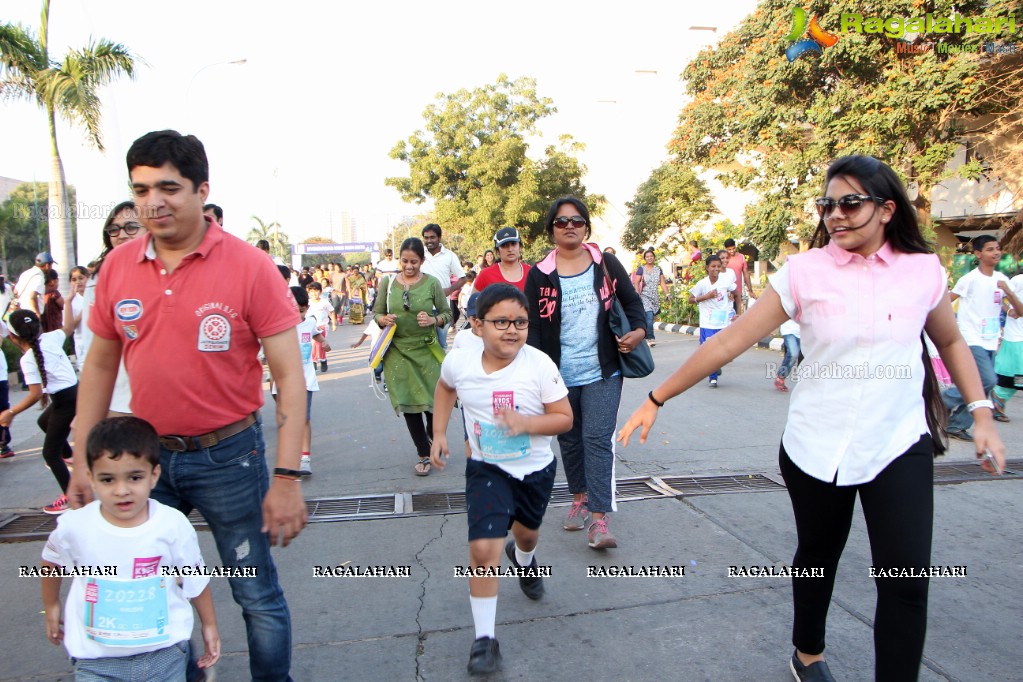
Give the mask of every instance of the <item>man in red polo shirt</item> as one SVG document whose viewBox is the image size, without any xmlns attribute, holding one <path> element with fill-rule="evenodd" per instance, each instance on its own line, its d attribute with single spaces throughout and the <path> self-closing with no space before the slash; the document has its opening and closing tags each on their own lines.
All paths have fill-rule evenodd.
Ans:
<svg viewBox="0 0 1023 682">
<path fill-rule="evenodd" d="M 108 255 L 88 322 L 95 335 L 81 377 L 76 427 L 75 466 L 67 497 L 75 508 L 93 498 L 86 476 L 85 435 L 106 415 L 122 352 L 132 391 L 132 413 L 152 423 L 161 437 L 161 475 L 152 497 L 185 513 L 197 508 L 211 527 L 223 566 L 248 568 L 253 577 L 230 578 L 233 596 L 243 611 L 247 627 L 251 675 L 253 680 L 290 680 L 291 636 L 290 616 L 269 550 L 280 538 L 285 546 L 302 530 L 308 518 L 297 475 L 305 413 L 305 385 L 295 326 L 301 321 L 293 298 L 272 262 L 202 213 L 209 192 L 208 163 L 200 140 L 171 131 L 152 132 L 135 141 L 126 158 L 138 211 L 149 235 Z M 259 412 L 263 399 L 258 353 L 260 341 L 279 390 L 277 468 L 270 484 Z"/>
<path fill-rule="evenodd" d="M 730 238 L 725 240 L 724 245 L 728 255 L 727 267 L 732 270 L 735 276 L 736 286 L 734 306 L 737 314 L 742 313 L 744 309 L 743 300 L 744 285 L 747 298 L 752 297 L 752 291 L 751 278 L 745 256 L 737 251 L 735 240 Z"/>
</svg>

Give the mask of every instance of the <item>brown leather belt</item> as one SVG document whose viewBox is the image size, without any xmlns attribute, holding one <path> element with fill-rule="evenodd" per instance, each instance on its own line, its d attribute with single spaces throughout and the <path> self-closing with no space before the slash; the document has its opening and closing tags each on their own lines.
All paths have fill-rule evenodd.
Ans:
<svg viewBox="0 0 1023 682">
<path fill-rule="evenodd" d="M 163 448 L 172 452 L 187 452 L 200 450 L 213 447 L 223 440 L 244 431 L 256 422 L 256 414 L 252 413 L 240 420 L 215 431 L 203 435 L 193 436 L 164 435 L 159 437 L 160 443 Z"/>
</svg>

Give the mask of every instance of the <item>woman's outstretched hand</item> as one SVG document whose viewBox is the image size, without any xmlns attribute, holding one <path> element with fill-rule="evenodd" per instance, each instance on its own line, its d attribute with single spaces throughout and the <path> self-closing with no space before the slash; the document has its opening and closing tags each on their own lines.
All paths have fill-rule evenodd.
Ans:
<svg viewBox="0 0 1023 682">
<path fill-rule="evenodd" d="M 623 447 L 627 447 L 632 434 L 637 428 L 641 428 L 639 439 L 639 444 L 645 444 L 648 434 L 656 419 L 658 408 L 654 403 L 649 400 L 645 400 L 643 404 L 635 410 L 618 434 L 617 441 L 621 443 Z"/>
</svg>

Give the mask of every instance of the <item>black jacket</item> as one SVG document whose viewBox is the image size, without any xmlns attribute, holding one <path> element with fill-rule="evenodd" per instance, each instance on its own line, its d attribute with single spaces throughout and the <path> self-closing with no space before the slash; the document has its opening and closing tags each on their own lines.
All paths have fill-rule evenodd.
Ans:
<svg viewBox="0 0 1023 682">
<path fill-rule="evenodd" d="M 646 329 L 646 318 L 640 297 L 635 290 L 627 272 L 615 256 L 603 252 L 594 244 L 583 244 L 593 259 L 594 289 L 603 305 L 599 311 L 597 320 L 598 342 L 596 353 L 601 369 L 602 377 L 606 379 L 620 370 L 616 340 L 609 327 L 609 319 L 612 293 L 607 287 L 602 262 L 606 262 L 613 288 L 622 304 L 632 329 Z M 561 351 L 560 333 L 561 329 L 561 284 L 556 268 L 556 249 L 528 271 L 524 290 L 529 306 L 529 328 L 527 343 L 543 351 L 560 367 Z"/>
</svg>

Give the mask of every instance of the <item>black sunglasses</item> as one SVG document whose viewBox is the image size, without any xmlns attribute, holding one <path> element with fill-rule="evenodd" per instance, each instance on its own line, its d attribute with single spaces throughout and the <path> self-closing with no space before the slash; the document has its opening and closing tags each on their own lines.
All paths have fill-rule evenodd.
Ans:
<svg viewBox="0 0 1023 682">
<path fill-rule="evenodd" d="M 122 225 L 114 223 L 111 224 L 105 228 L 106 234 L 112 237 L 118 235 L 122 230 L 129 236 L 135 235 L 141 228 L 141 224 L 134 222 L 129 222 Z"/>
<path fill-rule="evenodd" d="M 880 197 L 870 195 L 858 194 L 848 194 L 836 200 L 828 197 L 820 197 L 815 200 L 815 204 L 819 215 L 822 219 L 827 218 L 831 215 L 836 207 L 839 207 L 846 216 L 850 216 L 855 214 L 863 207 L 864 203 L 869 202 L 884 203 L 886 200 Z"/>
<path fill-rule="evenodd" d="M 580 216 L 575 216 L 569 217 L 561 216 L 553 219 L 553 226 L 564 229 L 570 224 L 576 228 L 581 228 L 586 226 L 586 220 Z"/>
<path fill-rule="evenodd" d="M 402 291 L 403 309 L 406 311 L 410 311 L 411 308 L 409 294 L 409 289 L 407 288 Z"/>
</svg>

